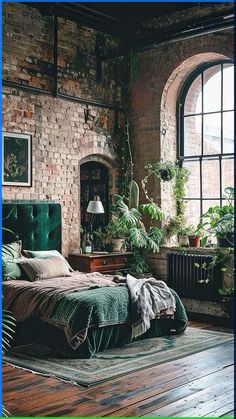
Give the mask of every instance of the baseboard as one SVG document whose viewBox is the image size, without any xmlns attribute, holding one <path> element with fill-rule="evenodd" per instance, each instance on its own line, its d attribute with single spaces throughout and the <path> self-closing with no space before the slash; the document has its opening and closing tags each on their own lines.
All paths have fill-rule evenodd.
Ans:
<svg viewBox="0 0 236 419">
<path fill-rule="evenodd" d="M 187 315 L 189 320 L 193 320 L 202 322 L 206 323 L 210 323 L 218 326 L 222 326 L 232 328 L 234 327 L 234 319 L 232 319 L 224 317 L 220 317 L 212 315 L 200 313 L 190 312 L 192 311 L 187 311 Z"/>
</svg>

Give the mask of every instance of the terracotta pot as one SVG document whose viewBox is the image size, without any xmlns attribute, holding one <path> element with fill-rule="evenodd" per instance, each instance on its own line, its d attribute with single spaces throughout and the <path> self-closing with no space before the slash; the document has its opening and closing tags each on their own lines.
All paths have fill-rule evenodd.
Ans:
<svg viewBox="0 0 236 419">
<path fill-rule="evenodd" d="M 200 236 L 193 235 L 189 235 L 188 237 L 189 241 L 189 246 L 192 247 L 200 247 Z"/>
</svg>

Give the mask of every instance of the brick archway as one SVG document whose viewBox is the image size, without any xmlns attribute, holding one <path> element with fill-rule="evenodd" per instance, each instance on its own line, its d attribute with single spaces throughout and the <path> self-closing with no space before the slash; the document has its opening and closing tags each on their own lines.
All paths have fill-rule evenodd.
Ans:
<svg viewBox="0 0 236 419">
<path fill-rule="evenodd" d="M 160 118 L 160 155 L 161 159 L 175 161 L 177 157 L 177 120 L 176 109 L 179 93 L 187 77 L 200 65 L 209 62 L 213 62 L 222 59 L 226 59 L 231 58 L 222 54 L 211 52 L 206 53 L 197 54 L 183 61 L 172 73 L 168 79 L 163 90 L 161 99 Z M 172 185 L 166 182 L 161 184 L 161 196 L 165 196 L 165 198 L 162 202 L 162 209 L 171 216 L 176 215 L 176 210 L 175 203 L 172 198 Z M 166 199 L 168 195 L 169 199 Z"/>
</svg>

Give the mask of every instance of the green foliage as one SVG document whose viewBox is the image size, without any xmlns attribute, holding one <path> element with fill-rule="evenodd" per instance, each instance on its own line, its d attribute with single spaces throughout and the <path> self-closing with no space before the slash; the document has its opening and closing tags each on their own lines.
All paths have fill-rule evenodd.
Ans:
<svg viewBox="0 0 236 419">
<path fill-rule="evenodd" d="M 214 279 L 211 275 L 212 269 L 217 267 L 222 273 L 222 288 L 218 289 L 218 291 L 221 296 L 230 295 L 234 294 L 234 286 L 233 281 L 234 273 L 233 252 L 233 248 L 228 248 L 230 249 L 222 251 L 218 250 L 217 253 L 212 256 L 212 260 L 208 266 L 204 263 L 201 264 L 197 263 L 194 264 L 194 266 L 207 272 L 207 278 L 199 281 L 201 283 L 209 283 L 210 281 L 214 281 Z"/>
<path fill-rule="evenodd" d="M 189 173 L 188 169 L 180 166 L 173 162 L 169 161 L 164 162 L 160 161 L 150 164 L 146 165 L 145 168 L 149 174 L 142 179 L 142 187 L 144 191 L 146 198 L 151 202 L 153 202 L 153 199 L 149 197 L 146 187 L 147 187 L 148 180 L 151 175 L 165 182 L 169 181 L 174 180 L 173 191 L 173 195 L 176 201 L 177 213 L 179 217 L 184 217 L 185 211 L 184 196 L 185 198 L 185 186 L 188 179 Z"/>
<path fill-rule="evenodd" d="M 148 176 L 153 175 L 158 178 L 164 181 L 169 181 L 173 179 L 176 173 L 176 164 L 170 161 L 162 162 L 164 161 L 159 161 L 151 164 L 147 164 L 144 168 L 148 171 Z"/>
<path fill-rule="evenodd" d="M 129 78 L 128 85 L 129 89 L 138 79 L 139 65 L 138 55 L 137 52 L 133 49 L 130 49 L 130 50 L 127 56 L 128 66 L 128 70 Z"/>
<path fill-rule="evenodd" d="M 117 216 L 113 215 L 110 221 L 107 225 L 104 230 L 104 233 L 98 233 L 98 235 L 106 240 L 116 239 L 123 238 L 128 234 L 128 229 L 124 222 Z"/>
<path fill-rule="evenodd" d="M 184 198 L 185 196 L 185 186 L 188 180 L 189 174 L 189 172 L 187 168 L 176 166 L 175 177 L 175 181 L 173 189 L 173 194 L 176 201 L 177 213 L 179 216 L 183 216 L 184 218 L 185 210 Z"/>
<path fill-rule="evenodd" d="M 136 250 L 133 251 L 132 259 L 131 260 L 130 267 L 131 273 L 135 274 L 136 273 L 143 273 L 148 272 L 149 268 L 148 264 L 147 263 L 145 255 L 139 249 L 138 251 Z"/>
<path fill-rule="evenodd" d="M 4 352 L 8 349 L 10 348 L 13 338 L 15 331 L 16 323 L 14 318 L 12 315 L 12 313 L 7 310 L 2 309 L 2 352 Z"/>
<path fill-rule="evenodd" d="M 221 207 L 219 206 L 210 207 L 201 217 L 201 226 L 210 234 L 214 234 L 219 237 L 225 237 L 229 233 L 233 233 L 234 229 L 234 208 L 233 204 L 234 194 L 234 188 L 229 187 L 224 189 L 224 192 L 229 195 L 227 197 L 226 195 L 227 203 Z"/>
<path fill-rule="evenodd" d="M 151 220 L 161 221 L 163 220 L 165 216 L 161 209 L 156 203 L 152 202 L 151 203 L 143 204 L 140 207 L 143 213 L 151 218 Z"/>
<path fill-rule="evenodd" d="M 113 205 L 113 210 L 119 214 L 117 215 L 120 215 L 119 221 L 122 225 L 128 227 L 126 228 L 130 228 L 134 226 L 138 226 L 141 218 L 140 214 L 136 208 L 129 208 L 129 207 L 124 201 L 122 197 L 118 195 L 114 195 L 115 203 L 114 207 Z"/>
<path fill-rule="evenodd" d="M 130 179 L 131 181 L 131 168 L 130 153 L 127 138 L 127 132 L 122 128 L 117 128 L 114 134 L 115 151 L 118 157 L 118 162 L 120 173 L 123 175 L 118 176 L 117 182 L 118 192 L 120 195 L 126 195 L 128 194 Z"/>
<path fill-rule="evenodd" d="M 155 226 L 150 227 L 148 231 L 145 227 L 140 213 L 137 208 L 131 208 L 125 202 L 125 198 L 123 198 L 119 195 L 114 195 L 115 203 L 113 207 L 113 211 L 117 214 L 119 220 L 119 224 L 123 227 L 128 229 L 128 233 L 126 237 L 126 247 L 133 251 L 139 249 L 143 249 L 148 252 L 155 252 L 159 251 L 159 246 L 162 236 L 162 230 Z M 152 205 L 144 206 L 144 212 L 156 220 L 162 219 L 162 212 L 156 204 L 152 203 Z M 126 200 L 130 203 L 134 202 L 137 203 L 137 199 L 134 200 L 129 198 Z M 136 199 L 140 192 L 136 190 Z M 135 189 L 139 186 L 135 183 Z M 143 205 L 142 208 L 143 211 Z"/>
</svg>

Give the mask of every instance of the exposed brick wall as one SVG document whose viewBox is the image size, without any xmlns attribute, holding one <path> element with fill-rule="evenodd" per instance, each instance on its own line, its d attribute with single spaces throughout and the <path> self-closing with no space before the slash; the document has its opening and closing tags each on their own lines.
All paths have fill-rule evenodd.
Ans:
<svg viewBox="0 0 236 419">
<path fill-rule="evenodd" d="M 145 176 L 144 165 L 160 159 L 167 160 L 175 160 L 177 156 L 176 147 L 177 134 L 176 119 L 176 104 L 179 92 L 188 75 L 200 64 L 219 59 L 227 58 L 232 59 L 234 41 L 232 29 L 222 32 L 200 36 L 157 47 L 155 49 L 138 54 L 139 62 L 139 77 L 131 92 L 130 104 L 131 108 L 130 117 L 132 139 L 134 151 L 135 175 L 138 182 Z M 175 208 L 171 194 L 171 184 L 157 182 L 150 187 L 153 197 L 161 204 L 163 209 L 171 214 L 175 214 Z M 166 134 L 162 135 L 162 128 L 167 126 Z"/>
<path fill-rule="evenodd" d="M 7 199 L 51 199 L 62 204 L 63 214 L 63 251 L 66 255 L 69 250 L 79 250 L 79 210 L 80 164 L 86 160 L 99 160 L 110 168 L 110 178 L 114 180 L 111 185 L 110 193 L 114 193 L 116 170 L 116 157 L 113 146 L 111 136 L 105 135 L 105 131 L 91 122 L 89 126 L 84 123 L 84 106 L 48 96 L 37 96 L 13 89 L 3 88 L 3 127 L 5 131 L 31 134 L 33 143 L 33 182 L 32 187 L 3 187 L 3 197 Z M 103 109 L 91 108 L 95 120 L 102 120 Z M 113 111 L 108 111 L 109 121 L 114 118 Z"/>
<path fill-rule="evenodd" d="M 103 64 L 103 77 L 100 84 L 96 84 L 96 64 L 95 49 L 98 36 L 102 41 L 104 54 L 115 51 L 120 42 L 115 38 L 81 26 L 71 21 L 58 18 L 58 89 L 60 93 L 106 101 L 120 103 L 122 94 L 122 83 L 124 72 L 123 58 L 112 59 Z M 52 90 L 53 84 L 53 17 L 43 15 L 35 9 L 19 3 L 4 3 L 3 8 L 3 79 L 19 82 L 23 84 Z"/>
<path fill-rule="evenodd" d="M 110 195 L 114 194 L 118 173 L 117 160 L 113 138 L 113 130 L 115 122 L 114 110 L 90 106 L 91 119 L 86 125 L 84 115 L 85 105 L 45 94 L 39 95 L 13 88 L 3 87 L 3 131 L 31 134 L 33 151 L 33 187 L 3 187 L 3 198 L 8 199 L 50 199 L 61 203 L 63 216 L 63 252 L 66 256 L 68 251 L 79 250 L 80 228 L 80 164 L 86 161 L 95 160 L 108 166 Z M 53 17 L 43 16 L 36 10 L 20 3 L 4 3 L 3 8 L 3 79 L 51 91 L 53 87 Z M 122 104 L 122 82 L 121 59 L 111 60 L 104 64 L 101 84 L 96 84 L 96 62 L 94 53 L 97 36 L 103 36 L 105 53 L 118 47 L 118 41 L 110 36 L 104 36 L 92 30 L 84 28 L 72 22 L 59 19 L 58 80 L 59 92 L 91 99 Z M 119 120 L 121 126 L 123 118 L 120 113 Z"/>
</svg>

